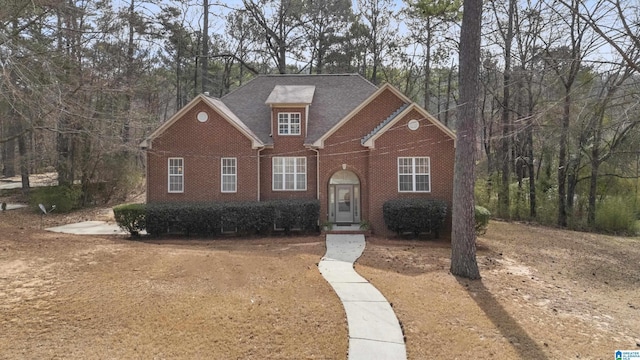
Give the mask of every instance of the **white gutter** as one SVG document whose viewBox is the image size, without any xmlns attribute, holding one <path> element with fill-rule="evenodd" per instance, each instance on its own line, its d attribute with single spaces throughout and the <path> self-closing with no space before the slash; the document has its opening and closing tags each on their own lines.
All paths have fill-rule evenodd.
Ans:
<svg viewBox="0 0 640 360">
<path fill-rule="evenodd" d="M 265 149 L 264 148 L 261 148 L 257 149 L 257 200 L 258 202 L 260 201 L 261 181 L 260 183 L 261 171 L 261 161 L 260 152 Z"/>
</svg>

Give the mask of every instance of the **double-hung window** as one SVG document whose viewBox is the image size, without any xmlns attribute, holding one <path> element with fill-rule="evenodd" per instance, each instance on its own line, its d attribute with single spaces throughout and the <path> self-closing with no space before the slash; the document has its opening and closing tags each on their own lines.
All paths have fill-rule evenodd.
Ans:
<svg viewBox="0 0 640 360">
<path fill-rule="evenodd" d="M 306 190 L 306 157 L 274 157 L 272 165 L 273 178 L 272 185 L 273 190 Z"/>
<path fill-rule="evenodd" d="M 430 192 L 430 157 L 398 157 L 398 192 Z"/>
<path fill-rule="evenodd" d="M 300 135 L 301 131 L 301 117 L 300 113 L 278 113 L 278 135 Z"/>
<path fill-rule="evenodd" d="M 224 193 L 232 193 L 237 191 L 237 162 L 236 158 L 221 158 L 221 191 Z"/>
<path fill-rule="evenodd" d="M 168 158 L 168 193 L 180 193 L 184 192 L 184 158 Z"/>
</svg>

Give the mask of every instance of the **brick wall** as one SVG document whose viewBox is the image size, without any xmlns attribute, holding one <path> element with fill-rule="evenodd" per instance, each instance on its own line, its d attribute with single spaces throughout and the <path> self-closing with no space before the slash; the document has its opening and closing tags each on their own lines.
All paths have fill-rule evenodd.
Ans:
<svg viewBox="0 0 640 360">
<path fill-rule="evenodd" d="M 257 150 L 251 149 L 251 141 L 206 104 L 201 101 L 175 122 L 163 133 L 152 142 L 152 148 L 147 150 L 148 171 L 147 178 L 147 202 L 180 201 L 235 201 L 256 200 L 258 196 L 257 183 Z M 167 188 L 168 176 L 168 161 L 170 157 L 184 157 L 184 193 L 169 193 Z M 235 157 L 237 161 L 237 193 L 221 193 L 221 157 Z M 199 111 L 206 111 L 209 115 L 208 122 L 201 123 L 195 118 Z"/>
<path fill-rule="evenodd" d="M 370 132 L 403 104 L 403 101 L 389 90 L 384 90 L 378 97 L 368 104 L 339 129 L 325 140 L 323 149 L 320 149 L 320 175 L 321 222 L 327 221 L 328 211 L 328 187 L 331 176 L 337 171 L 342 169 L 342 165 L 346 164 L 346 169 L 355 173 L 360 178 L 361 200 L 361 219 L 370 221 L 373 215 L 370 200 L 371 196 L 370 192 L 369 155 L 369 150 L 361 145 L 361 139 Z"/>
<path fill-rule="evenodd" d="M 375 148 L 371 150 L 369 166 L 369 190 L 371 214 L 370 222 L 377 233 L 382 231 L 387 232 L 382 213 L 382 207 L 385 201 L 396 198 L 415 198 L 415 197 L 444 200 L 449 205 L 448 214 L 444 230 L 440 236 L 447 236 L 450 231 L 451 219 L 451 208 L 453 188 L 453 174 L 455 154 L 454 140 L 437 127 L 424 118 L 417 111 L 413 111 L 401 119 L 375 141 Z M 398 182 L 397 157 L 430 157 L 431 192 L 427 193 L 411 193 L 398 191 Z M 406 125 L 412 118 L 420 121 L 419 129 L 412 131 Z"/>
<path fill-rule="evenodd" d="M 317 177 L 316 152 L 304 148 L 306 115 L 305 108 L 279 107 L 274 107 L 272 110 L 273 147 L 261 151 L 260 156 L 260 172 L 261 176 L 260 197 L 261 200 L 283 199 L 289 199 L 293 198 L 302 199 L 316 199 L 317 193 L 316 183 Z M 296 190 L 273 190 L 272 181 L 272 158 L 276 156 L 281 157 L 306 157 L 306 165 L 307 187 L 305 191 Z M 297 112 L 301 114 L 301 135 L 278 135 L 278 112 Z"/>
<path fill-rule="evenodd" d="M 382 205 L 389 199 L 408 197 L 419 197 L 445 200 L 450 208 L 452 197 L 454 158 L 454 140 L 414 110 L 398 121 L 375 141 L 375 149 L 370 149 L 361 145 L 361 139 L 402 105 L 403 101 L 390 90 L 385 90 L 333 134 L 324 141 L 324 148 L 320 150 L 319 173 L 316 152 L 304 147 L 306 115 L 305 108 L 273 107 L 273 146 L 260 151 L 251 149 L 251 141 L 204 103 L 198 103 L 152 142 L 152 148 L 147 151 L 148 168 L 147 185 L 147 197 L 149 202 L 170 201 L 234 201 L 259 199 L 264 200 L 288 198 L 316 198 L 318 192 L 321 205 L 321 222 L 326 221 L 328 213 L 328 187 L 331 176 L 344 167 L 357 175 L 360 181 L 361 197 L 361 218 L 370 222 L 375 233 L 389 235 L 383 220 Z M 399 157 L 430 156 L 431 193 L 398 193 L 397 160 Z M 303 191 L 273 191 L 272 186 L 272 160 L 273 156 L 294 157 L 307 157 L 307 189 Z M 184 157 L 184 193 L 167 193 L 167 162 L 169 157 Z M 237 193 L 221 193 L 220 157 L 237 157 Z M 278 112 L 301 112 L 301 136 L 281 136 L 277 134 L 277 116 Z M 202 124 L 195 119 L 198 111 L 207 111 L 210 119 Z M 420 120 L 420 127 L 414 131 L 408 129 L 407 124 L 410 119 Z M 450 231 L 451 219 L 450 210 L 444 235 Z M 258 190 L 258 168 L 260 178 Z"/>
<path fill-rule="evenodd" d="M 396 198 L 419 197 L 445 200 L 451 206 L 453 182 L 453 172 L 455 148 L 453 139 L 414 110 L 398 121 L 376 140 L 374 150 L 361 146 L 361 139 L 403 104 L 402 100 L 389 90 L 385 90 L 325 141 L 325 148 L 320 150 L 320 177 L 321 221 L 326 221 L 328 217 L 328 186 L 331 176 L 345 164 L 347 169 L 353 172 L 359 177 L 361 184 L 361 199 L 362 219 L 369 221 L 374 232 L 384 235 L 391 235 L 384 224 L 382 208 L 385 201 Z M 402 193 L 398 191 L 397 157 L 430 156 L 431 193 Z M 414 131 L 408 129 L 407 122 L 412 119 L 420 120 L 420 127 Z M 451 218 L 449 210 L 443 237 L 450 231 Z"/>
</svg>

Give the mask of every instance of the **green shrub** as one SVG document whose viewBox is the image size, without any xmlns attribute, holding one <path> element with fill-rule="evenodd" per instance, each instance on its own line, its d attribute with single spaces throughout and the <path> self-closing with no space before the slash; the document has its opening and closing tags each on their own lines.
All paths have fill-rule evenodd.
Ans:
<svg viewBox="0 0 640 360">
<path fill-rule="evenodd" d="M 388 229 L 395 232 L 399 235 L 406 232 L 410 232 L 417 236 L 421 233 L 428 232 L 434 233 L 437 238 L 442 227 L 447 213 L 447 205 L 444 201 L 424 199 L 395 199 L 384 202 L 383 209 L 383 217 Z"/>
<path fill-rule="evenodd" d="M 597 204 L 595 224 L 596 230 L 605 232 L 621 234 L 635 234 L 637 230 L 636 225 L 637 218 L 636 217 L 633 204 L 629 201 L 625 201 L 622 197 L 609 197 Z"/>
<path fill-rule="evenodd" d="M 491 212 L 487 209 L 481 206 L 475 205 L 475 231 L 477 235 L 482 235 L 486 233 L 486 232 L 491 215 Z"/>
<path fill-rule="evenodd" d="M 120 205 L 113 208 L 114 216 L 117 223 L 122 229 L 128 231 L 133 236 L 138 236 L 140 231 L 144 230 L 146 227 L 146 204 L 126 204 L 124 205 Z"/>
<path fill-rule="evenodd" d="M 149 203 L 146 208 L 146 229 L 148 233 L 155 236 L 171 232 L 182 233 L 188 235 L 194 234 L 208 236 L 214 236 L 220 234 L 223 230 L 235 232 L 242 235 L 265 234 L 272 232 L 275 223 L 286 232 L 296 228 L 305 231 L 317 231 L 320 205 L 318 200 L 277 200 L 275 201 L 256 202 L 202 203 Z"/>
<path fill-rule="evenodd" d="M 80 202 L 82 193 L 79 187 L 75 186 L 52 186 L 50 187 L 39 187 L 31 189 L 29 197 L 30 197 L 30 204 L 36 211 L 40 211 L 38 208 L 39 204 L 43 204 L 47 210 L 52 208 L 55 204 L 57 212 L 65 213 L 80 208 Z"/>
<path fill-rule="evenodd" d="M 287 200 L 275 200 L 269 202 L 273 208 L 275 215 L 275 223 L 277 228 L 284 229 L 285 233 L 289 233 L 293 229 L 299 229 L 304 232 L 317 231 L 320 207 L 320 204 L 318 200 L 308 200 L 291 199 Z"/>
</svg>

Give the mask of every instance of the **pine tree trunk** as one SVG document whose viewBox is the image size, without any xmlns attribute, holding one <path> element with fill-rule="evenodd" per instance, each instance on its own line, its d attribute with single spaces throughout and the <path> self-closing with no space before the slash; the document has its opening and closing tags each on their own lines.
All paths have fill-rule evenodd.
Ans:
<svg viewBox="0 0 640 360">
<path fill-rule="evenodd" d="M 477 100 L 479 89 L 480 39 L 482 12 L 482 2 L 474 0 L 465 0 L 460 42 L 460 56 L 459 60 L 460 68 L 460 102 L 454 179 L 451 272 L 454 275 L 472 279 L 479 279 L 480 275 L 476 258 L 476 243 L 474 207 L 475 159 Z"/>
<path fill-rule="evenodd" d="M 566 192 L 567 188 L 566 184 L 567 174 L 567 147 L 570 117 L 570 107 L 571 101 L 570 94 L 567 89 L 564 101 L 564 108 L 560 138 L 558 164 L 558 171 L 557 175 L 558 187 L 558 214 L 557 225 L 561 227 L 567 227 L 566 197 Z"/>
</svg>

